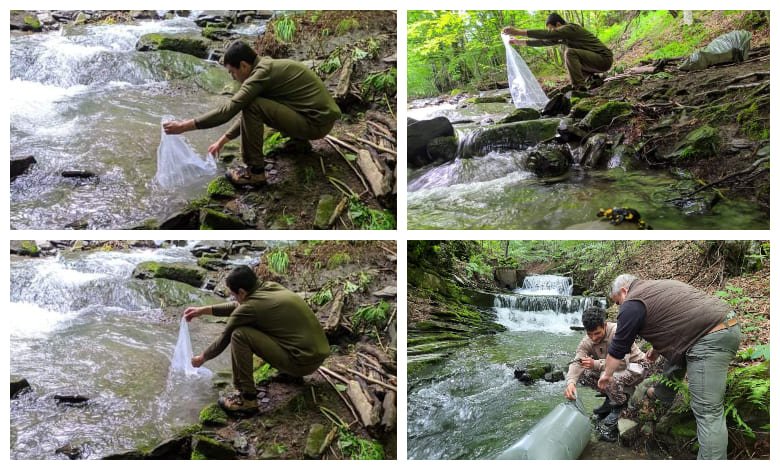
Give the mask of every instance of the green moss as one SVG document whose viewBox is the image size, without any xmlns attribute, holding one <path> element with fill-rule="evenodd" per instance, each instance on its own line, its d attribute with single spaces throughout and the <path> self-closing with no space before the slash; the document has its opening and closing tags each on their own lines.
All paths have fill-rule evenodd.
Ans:
<svg viewBox="0 0 780 470">
<path fill-rule="evenodd" d="M 270 366 L 270 364 L 265 363 L 259 367 L 254 369 L 253 374 L 253 379 L 256 384 L 260 384 L 266 382 L 270 380 L 278 374 L 278 370 Z"/>
<path fill-rule="evenodd" d="M 41 24 L 37 17 L 29 15 L 28 15 L 24 17 L 24 24 L 28 26 L 30 28 L 35 31 L 39 31 L 43 28 Z"/>
<path fill-rule="evenodd" d="M 692 159 L 705 158 L 716 155 L 721 142 L 718 130 L 707 125 L 704 125 L 690 132 L 678 145 L 675 151 L 671 156 L 680 159 Z"/>
<path fill-rule="evenodd" d="M 696 422 L 692 420 L 682 421 L 672 425 L 671 429 L 671 433 L 673 436 L 686 439 L 695 438 L 697 434 Z"/>
<path fill-rule="evenodd" d="M 233 198 L 236 194 L 235 188 L 225 176 L 221 176 L 216 178 L 209 183 L 207 187 L 207 193 L 209 197 L 217 199 L 223 198 L 221 199 Z"/>
<path fill-rule="evenodd" d="M 197 450 L 192 450 L 190 458 L 190 460 L 208 460 L 207 457 Z"/>
<path fill-rule="evenodd" d="M 477 97 L 472 97 L 465 100 L 470 103 L 478 104 L 489 103 L 507 103 L 507 96 L 479 96 Z"/>
<path fill-rule="evenodd" d="M 200 230 L 241 229 L 247 228 L 246 226 L 240 218 L 211 209 L 207 208 L 202 208 L 200 214 Z"/>
<path fill-rule="evenodd" d="M 218 404 L 214 403 L 203 408 L 199 415 L 199 421 L 202 425 L 209 426 L 222 426 L 227 424 L 228 418 L 227 414 L 220 408 Z"/>
<path fill-rule="evenodd" d="M 343 428 L 339 434 L 339 438 L 338 445 L 345 457 L 354 460 L 380 460 L 385 458 L 384 450 L 381 444 L 374 440 L 359 438 L 353 433 Z"/>
<path fill-rule="evenodd" d="M 35 241 L 26 240 L 21 242 L 21 254 L 29 256 L 40 256 L 40 249 Z"/>
<path fill-rule="evenodd" d="M 631 113 L 632 108 L 629 103 L 621 101 L 610 101 L 594 108 L 583 118 L 581 123 L 584 127 L 592 129 L 601 128 L 609 125 L 617 118 Z"/>
<path fill-rule="evenodd" d="M 207 269 L 218 269 L 223 263 L 221 256 L 217 255 L 202 255 L 197 261 L 198 266 Z"/>
<path fill-rule="evenodd" d="M 762 116 L 759 103 L 758 101 L 753 101 L 749 106 L 738 113 L 737 120 L 743 133 L 749 138 L 753 140 L 769 140 L 769 128 L 767 124 L 769 121 Z"/>
<path fill-rule="evenodd" d="M 328 269 L 334 269 L 340 266 L 350 263 L 352 260 L 348 253 L 342 252 L 334 253 L 328 260 L 327 265 Z"/>
</svg>

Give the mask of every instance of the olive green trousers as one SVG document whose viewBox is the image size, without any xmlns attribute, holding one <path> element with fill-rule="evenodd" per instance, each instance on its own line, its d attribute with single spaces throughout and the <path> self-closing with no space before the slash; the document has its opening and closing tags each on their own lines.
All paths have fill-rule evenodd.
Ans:
<svg viewBox="0 0 780 470">
<path fill-rule="evenodd" d="M 584 85 L 586 78 L 585 74 L 599 73 L 608 71 L 612 64 L 612 58 L 591 51 L 580 49 L 566 48 L 564 55 L 564 62 L 569 75 L 572 86 L 577 87 Z"/>
</svg>

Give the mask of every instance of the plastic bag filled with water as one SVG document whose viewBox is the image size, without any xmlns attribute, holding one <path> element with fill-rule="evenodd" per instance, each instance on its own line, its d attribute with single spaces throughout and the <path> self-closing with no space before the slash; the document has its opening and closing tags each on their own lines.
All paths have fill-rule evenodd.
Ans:
<svg viewBox="0 0 780 470">
<path fill-rule="evenodd" d="M 519 54 L 509 42 L 512 38 L 508 35 L 502 34 L 502 39 L 504 43 L 506 51 L 506 58 L 509 86 L 513 102 L 517 108 L 531 108 L 542 109 L 549 100 L 536 79 L 525 62 Z"/>
<path fill-rule="evenodd" d="M 212 376 L 211 371 L 203 367 L 197 368 L 193 367 L 191 363 L 193 352 L 187 321 L 182 317 L 180 324 L 178 339 L 171 363 L 171 372 L 183 374 L 187 376 L 199 376 L 207 378 Z"/>
<path fill-rule="evenodd" d="M 210 154 L 204 160 L 192 150 L 181 135 L 167 135 L 161 127 L 161 139 L 157 153 L 157 172 L 154 180 L 163 188 L 170 189 L 189 185 L 204 177 L 213 175 L 217 172 L 216 162 Z M 173 116 L 163 116 L 162 123 L 173 120 Z"/>
</svg>

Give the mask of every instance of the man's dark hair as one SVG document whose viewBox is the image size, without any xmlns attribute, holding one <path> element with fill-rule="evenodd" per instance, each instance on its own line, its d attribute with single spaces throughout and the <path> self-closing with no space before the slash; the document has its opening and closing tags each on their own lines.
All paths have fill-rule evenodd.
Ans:
<svg viewBox="0 0 780 470">
<path fill-rule="evenodd" d="M 564 25 L 568 23 L 558 14 L 556 13 L 551 13 L 548 17 L 546 21 L 546 25 L 551 25 L 556 26 L 554 25 L 559 24 Z"/>
<path fill-rule="evenodd" d="M 229 65 L 235 68 L 239 67 L 242 60 L 252 66 L 257 56 L 257 54 L 249 45 L 242 41 L 236 40 L 229 45 L 224 54 L 223 58 L 223 62 L 225 65 Z"/>
<path fill-rule="evenodd" d="M 582 323 L 585 328 L 588 332 L 592 331 L 599 327 L 604 325 L 606 321 L 605 318 L 606 311 L 604 309 L 597 307 L 590 307 L 585 309 L 582 315 Z"/>
<path fill-rule="evenodd" d="M 258 278 L 254 271 L 249 266 L 240 266 L 233 269 L 227 276 L 225 281 L 227 286 L 232 292 L 237 293 L 239 289 L 243 289 L 248 292 L 251 292 L 255 286 Z"/>
</svg>

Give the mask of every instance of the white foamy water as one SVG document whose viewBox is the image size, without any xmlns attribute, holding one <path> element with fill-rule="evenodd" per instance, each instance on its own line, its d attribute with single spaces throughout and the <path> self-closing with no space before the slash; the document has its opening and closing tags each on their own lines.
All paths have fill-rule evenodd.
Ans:
<svg viewBox="0 0 780 470">
<path fill-rule="evenodd" d="M 64 313 L 47 309 L 31 303 L 23 302 L 12 302 L 8 310 L 12 314 L 8 316 L 10 327 L 10 333 L 11 337 L 20 338 L 45 338 L 48 334 L 52 332 L 68 326 L 72 321 L 80 315 L 76 312 L 68 312 Z"/>
</svg>

